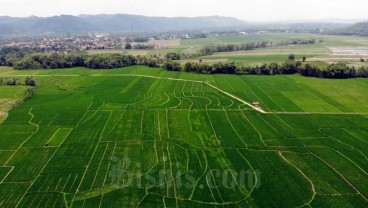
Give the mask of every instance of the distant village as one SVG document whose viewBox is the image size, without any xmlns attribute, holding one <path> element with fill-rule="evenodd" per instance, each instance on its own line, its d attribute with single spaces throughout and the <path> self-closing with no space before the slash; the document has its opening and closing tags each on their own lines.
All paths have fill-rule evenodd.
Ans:
<svg viewBox="0 0 368 208">
<path fill-rule="evenodd" d="M 168 45 L 163 41 L 159 40 L 188 39 L 206 38 L 209 37 L 233 34 L 231 35 L 248 35 L 249 33 L 238 31 L 231 31 L 221 32 L 211 33 L 168 33 L 157 35 L 142 36 L 142 35 L 102 33 L 96 33 L 81 35 L 50 35 L 27 37 L 11 37 L 0 39 L 0 49 L 4 47 L 16 47 L 38 52 L 68 52 L 78 50 L 82 51 L 93 50 L 108 50 L 135 49 L 139 50 L 144 49 L 154 50 L 167 49 Z M 252 34 L 262 34 L 267 33 L 264 31 L 260 31 Z"/>
<path fill-rule="evenodd" d="M 165 49 L 169 47 L 165 44 L 153 42 L 154 40 L 158 40 L 162 38 L 176 38 L 174 37 L 163 37 L 137 38 L 137 42 L 134 37 L 129 37 L 120 35 L 105 33 L 101 33 L 99 34 L 94 34 L 79 36 L 55 36 L 33 37 L 25 37 L 11 38 L 4 40 L 0 41 L 0 48 L 5 47 L 17 47 L 39 52 L 66 52 L 78 50 L 114 50 L 125 49 L 127 44 L 129 44 L 131 49 L 135 49 L 136 46 L 138 50 L 146 47 L 152 49 Z"/>
</svg>

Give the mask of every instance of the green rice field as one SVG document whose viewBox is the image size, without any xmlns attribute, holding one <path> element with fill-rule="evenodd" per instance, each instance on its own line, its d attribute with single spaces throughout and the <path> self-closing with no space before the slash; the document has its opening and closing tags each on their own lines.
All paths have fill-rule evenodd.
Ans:
<svg viewBox="0 0 368 208">
<path fill-rule="evenodd" d="M 168 71 L 138 66 L 109 70 L 91 70 L 83 68 L 52 70 L 17 71 L 0 66 L 0 77 L 23 79 L 31 74 L 39 84 L 34 96 L 10 110 L 5 120 L 0 125 L 0 207 L 178 207 L 211 207 L 215 208 L 250 207 L 368 207 L 368 82 L 364 79 L 332 80 L 308 78 L 297 75 L 263 76 L 203 75 Z M 0 86 L 0 100 L 21 100 L 26 87 L 20 86 Z M 259 102 L 261 109 L 251 106 L 252 102 Z"/>
</svg>

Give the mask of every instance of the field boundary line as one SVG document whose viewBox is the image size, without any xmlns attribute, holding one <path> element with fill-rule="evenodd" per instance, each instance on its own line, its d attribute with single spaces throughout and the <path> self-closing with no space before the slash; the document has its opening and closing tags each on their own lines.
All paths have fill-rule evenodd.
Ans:
<svg viewBox="0 0 368 208">
<path fill-rule="evenodd" d="M 7 177 L 8 177 L 15 167 L 14 166 L 5 166 L 5 168 L 9 168 L 10 167 L 11 169 L 9 171 L 0 182 L 0 185 L 4 183 L 7 183 L 5 182 L 4 182 Z M 29 183 L 27 182 L 26 182 L 24 183 Z"/>
<path fill-rule="evenodd" d="M 239 105 L 238 109 L 239 109 L 241 113 L 243 118 L 245 118 L 245 119 L 247 122 L 248 123 L 252 126 L 254 130 L 258 133 L 259 137 L 259 138 L 261 142 L 264 146 L 268 146 L 263 139 L 263 137 L 261 133 L 251 121 L 247 118 L 242 109 L 241 110 Z"/>
<path fill-rule="evenodd" d="M 312 151 L 307 147 L 305 148 L 313 155 L 323 162 L 330 168 L 336 172 L 347 184 L 355 190 L 357 194 L 361 196 L 365 201 L 368 201 L 368 199 L 353 185 L 350 181 L 346 179 L 342 173 L 341 173 L 329 163 L 318 155 Z"/>
<path fill-rule="evenodd" d="M 14 152 L 11 156 L 5 163 L 3 166 L 7 166 L 7 165 L 14 156 L 15 156 L 19 149 L 21 149 L 25 143 L 29 141 L 38 131 L 39 129 L 39 125 L 35 123 L 32 122 L 33 118 L 34 120 L 34 113 L 33 115 L 31 111 L 32 111 L 33 107 L 31 107 L 28 113 L 31 117 L 29 121 L 27 122 L 31 125 L 36 127 L 36 131 L 31 134 L 28 138 L 24 140 Z"/>
<path fill-rule="evenodd" d="M 98 140 L 95 148 L 94 151 L 91 156 L 89 163 L 88 163 L 84 173 L 76 190 L 76 193 L 75 192 L 71 202 L 70 207 L 72 207 L 74 202 L 75 197 L 76 199 L 76 194 L 78 193 L 81 186 L 89 168 L 91 163 L 98 148 L 99 144 L 102 139 L 104 133 L 107 125 L 111 117 L 112 113 L 113 112 L 110 112 L 109 117 L 105 124 L 103 129 L 100 134 L 99 140 Z"/>
<path fill-rule="evenodd" d="M 92 182 L 90 189 L 90 191 L 92 190 L 97 177 L 102 163 L 105 158 L 106 152 L 109 147 L 109 143 L 108 142 L 105 148 L 104 152 L 102 156 L 102 158 L 100 158 L 100 161 L 98 167 L 96 171 L 96 173 Z"/>
<path fill-rule="evenodd" d="M 248 194 L 244 200 L 246 200 L 251 196 L 253 192 L 256 189 L 258 182 L 259 184 L 258 180 L 260 180 L 257 176 L 256 172 L 253 167 L 252 165 L 246 157 L 241 153 L 239 149 L 236 149 L 236 150 L 240 156 L 244 159 L 249 166 L 252 171 L 252 172 L 254 176 L 254 180 L 255 178 L 254 184 L 251 189 L 250 189 Z M 248 152 L 248 149 L 247 150 Z"/>
<path fill-rule="evenodd" d="M 310 205 L 313 201 L 317 193 L 315 189 L 315 187 L 313 181 L 310 179 L 309 179 L 307 175 L 295 165 L 286 159 L 286 158 L 282 153 L 282 151 L 278 151 L 278 153 L 283 160 L 292 166 L 302 175 L 303 175 L 304 178 L 307 179 L 311 186 L 311 187 L 313 194 L 310 200 L 302 205 L 297 207 L 301 207 L 310 206 Z"/>
<path fill-rule="evenodd" d="M 197 158 L 199 162 L 201 169 L 203 169 L 203 170 L 203 172 L 194 185 L 190 195 L 188 199 L 191 200 L 192 200 L 194 194 L 198 186 L 198 185 L 202 179 L 204 179 L 205 176 L 208 170 L 208 164 L 209 166 L 206 154 L 201 149 L 200 152 L 202 152 L 203 155 L 205 160 L 204 163 L 205 165 L 204 170 L 202 166 L 202 163 L 199 157 L 199 156 L 198 152 L 200 151 L 195 151 L 197 156 Z M 203 185 L 202 183 L 201 185 Z"/>
<path fill-rule="evenodd" d="M 30 189 L 34 184 L 40 176 L 43 171 L 46 167 L 57 152 L 60 148 L 67 138 L 65 138 L 62 142 L 56 149 L 39 172 L 25 192 L 19 200 L 15 207 L 18 207 L 23 199 L 26 195 Z"/>
<path fill-rule="evenodd" d="M 236 129 L 235 129 L 233 124 L 230 120 L 226 110 L 224 111 L 226 116 L 227 120 L 235 133 L 236 133 L 238 137 L 242 142 L 245 146 L 247 150 L 248 147 L 248 145 L 243 139 L 241 135 L 240 137 L 240 135 Z"/>
<path fill-rule="evenodd" d="M 173 174 L 173 163 L 172 165 L 170 150 L 169 145 L 167 142 L 166 147 L 167 153 L 170 169 L 171 178 L 173 179 L 175 178 Z M 177 195 L 176 184 L 176 180 L 172 180 L 173 187 L 172 187 L 174 192 L 173 192 L 176 204 L 176 208 L 180 208 L 178 206 Z M 189 161 L 189 158 L 188 159 Z"/>
</svg>

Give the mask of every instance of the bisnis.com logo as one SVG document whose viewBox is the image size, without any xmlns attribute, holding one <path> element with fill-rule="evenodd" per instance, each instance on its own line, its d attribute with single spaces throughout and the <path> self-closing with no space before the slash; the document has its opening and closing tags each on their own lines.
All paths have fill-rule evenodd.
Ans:
<svg viewBox="0 0 368 208">
<path fill-rule="evenodd" d="M 215 189 L 219 188 L 232 189 L 236 188 L 245 189 L 258 189 L 261 184 L 261 172 L 257 170 L 241 170 L 239 171 L 231 169 L 216 169 L 196 170 L 186 169 L 187 166 L 180 163 L 173 165 L 175 167 L 163 167 L 161 168 L 157 167 L 144 172 L 141 163 L 133 163 L 128 157 L 120 158 L 113 156 L 109 158 L 111 162 L 109 174 L 110 180 L 110 184 L 118 188 L 125 188 L 129 187 L 138 188 L 166 188 L 170 187 L 191 189 L 195 188 L 206 189 L 204 188 Z"/>
</svg>

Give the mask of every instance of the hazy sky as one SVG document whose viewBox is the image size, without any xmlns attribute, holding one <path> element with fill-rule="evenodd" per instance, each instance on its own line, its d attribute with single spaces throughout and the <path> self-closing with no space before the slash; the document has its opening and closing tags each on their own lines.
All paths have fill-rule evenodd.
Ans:
<svg viewBox="0 0 368 208">
<path fill-rule="evenodd" d="M 197 16 L 206 16 L 213 15 L 230 16 L 249 21 L 265 21 L 288 20 L 308 20 L 338 18 L 339 19 L 368 19 L 368 0 L 307 0 L 303 1 L 297 0 L 0 0 L 0 17 L 5 15 L 22 17 L 31 15 L 44 16 L 50 16 L 64 14 L 78 15 L 79 14 L 110 14 L 121 13 L 138 14 L 152 16 L 167 16 L 171 17 L 178 16 L 186 16 L 190 17 Z"/>
</svg>

